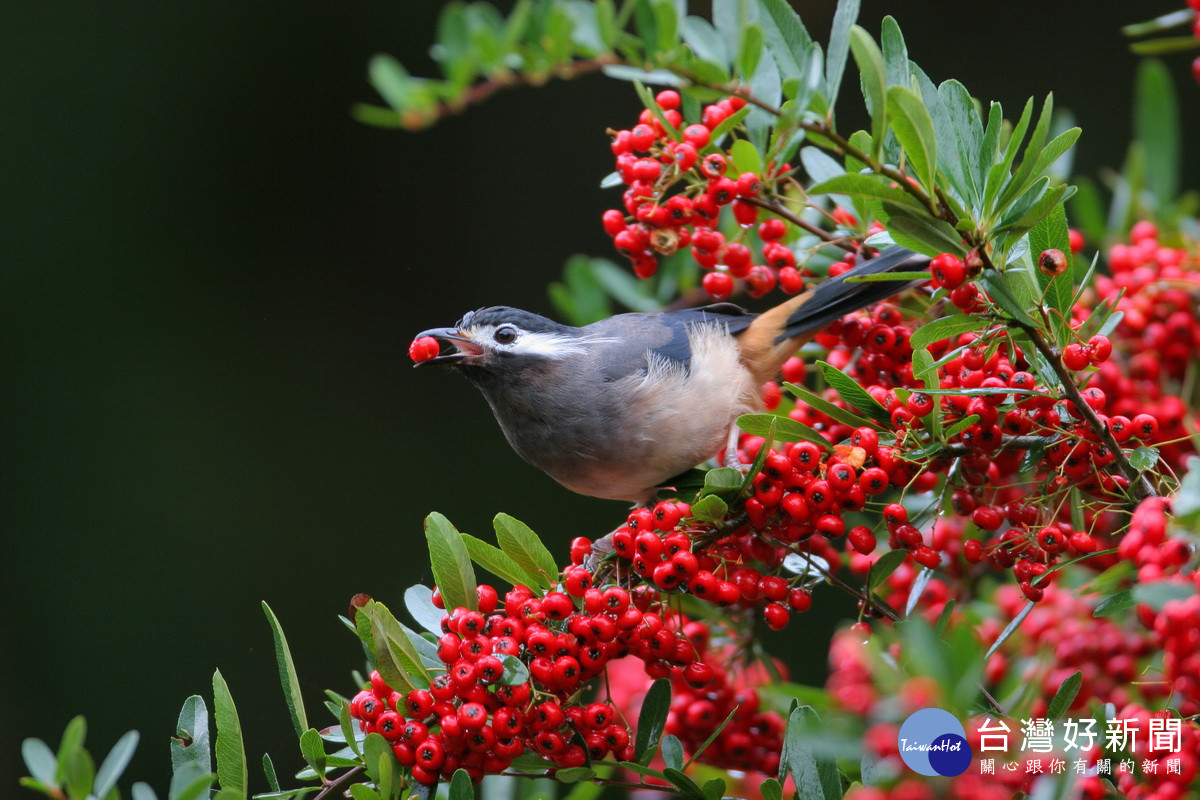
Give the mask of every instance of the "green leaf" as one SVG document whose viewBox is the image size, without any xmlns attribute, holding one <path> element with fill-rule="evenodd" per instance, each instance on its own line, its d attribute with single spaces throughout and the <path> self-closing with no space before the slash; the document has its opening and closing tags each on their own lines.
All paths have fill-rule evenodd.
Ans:
<svg viewBox="0 0 1200 800">
<path fill-rule="evenodd" d="M 930 345 L 941 340 L 954 338 L 962 334 L 979 330 L 994 324 L 978 316 L 959 314 L 949 316 L 942 317 L 917 327 L 913 332 L 910 339 L 911 345 L 914 350 L 926 348 Z"/>
<path fill-rule="evenodd" d="M 663 776 L 673 785 L 681 791 L 684 795 L 701 800 L 707 800 L 702 790 L 694 781 L 679 770 L 668 766 L 663 769 Z"/>
<path fill-rule="evenodd" d="M 1065 679 L 1061 683 L 1049 705 L 1047 713 L 1047 717 L 1052 720 L 1059 719 L 1068 710 L 1075 699 L 1082 685 L 1082 671 L 1076 671 Z"/>
<path fill-rule="evenodd" d="M 1143 56 L 1156 55 L 1162 55 L 1193 50 L 1196 45 L 1196 38 L 1192 36 L 1182 36 L 1178 37 L 1161 37 L 1138 42 L 1130 43 L 1130 49 L 1134 54 Z"/>
<path fill-rule="evenodd" d="M 343 739 L 352 752 L 359 758 L 362 758 L 361 740 L 359 737 L 363 735 L 352 721 L 349 712 L 349 704 L 343 701 L 340 705 L 338 717 L 341 731 L 343 735 Z"/>
<path fill-rule="evenodd" d="M 762 26 L 767 49 L 770 51 L 781 75 L 786 76 L 802 76 L 807 74 L 808 54 L 814 46 L 813 40 L 805 28 L 799 16 L 785 0 L 756 0 L 758 11 L 758 21 Z"/>
<path fill-rule="evenodd" d="M 380 794 L 373 788 L 367 784 L 360 783 L 351 785 L 349 789 L 352 800 L 383 800 Z"/>
<path fill-rule="evenodd" d="M 735 493 L 741 489 L 744 477 L 738 469 L 731 467 L 720 467 L 706 471 L 704 481 L 704 494 L 728 494 Z"/>
<path fill-rule="evenodd" d="M 782 800 L 783 796 L 782 790 L 782 786 L 776 778 L 768 778 L 760 784 L 759 790 L 763 800 Z"/>
<path fill-rule="evenodd" d="M 131 796 L 132 800 L 158 800 L 157 796 L 152 787 L 143 782 L 137 782 L 132 785 L 131 790 Z"/>
<path fill-rule="evenodd" d="M 880 33 L 880 44 L 888 87 L 897 86 L 908 87 L 911 83 L 910 63 L 906 44 L 898 24 L 894 17 L 886 15 L 881 22 Z"/>
<path fill-rule="evenodd" d="M 389 761 L 392 757 L 391 746 L 384 737 L 376 732 L 371 732 L 365 738 L 363 744 L 363 752 L 364 766 L 369 777 L 376 782 L 381 782 L 383 777 L 379 765 L 385 756 Z"/>
<path fill-rule="evenodd" d="M 513 686 L 526 683 L 529 679 L 529 671 L 527 666 L 517 657 L 507 654 L 500 654 L 496 656 L 501 662 L 503 666 L 503 672 L 501 677 L 498 681 L 499 684 Z"/>
<path fill-rule="evenodd" d="M 707 522 L 717 522 L 721 520 L 728 514 L 729 508 L 725 500 L 715 494 L 708 494 L 696 500 L 691 506 L 690 512 L 692 517 Z"/>
<path fill-rule="evenodd" d="M 1042 110 L 1022 154 L 1021 162 L 1009 184 L 1001 194 L 997 202 L 996 211 L 1006 209 L 1039 178 L 1039 172 L 1035 171 L 1053 116 L 1053 95 L 1049 93 L 1043 103 Z M 1010 151 L 1013 146 L 1010 141 Z"/>
<path fill-rule="evenodd" d="M 686 82 L 683 78 L 672 72 L 665 70 L 647 70 L 640 67 L 617 64 L 611 64 L 604 67 L 601 71 L 608 77 L 629 82 L 638 81 L 648 84 L 678 88 L 684 86 Z"/>
<path fill-rule="evenodd" d="M 961 256 L 966 252 L 961 235 L 948 223 L 943 220 L 930 217 L 927 211 L 911 205 L 899 205 L 885 201 L 882 207 L 887 219 L 888 229 L 896 243 L 930 256 L 948 252 Z"/>
<path fill-rule="evenodd" d="M 277 774 L 272 760 L 268 754 L 264 752 L 262 765 L 265 777 L 272 792 L 277 793 L 281 791 Z"/>
<path fill-rule="evenodd" d="M 1135 603 L 1132 590 L 1126 589 L 1117 592 L 1105 598 L 1097 604 L 1092 614 L 1093 617 L 1106 617 L 1127 609 L 1133 607 Z"/>
<path fill-rule="evenodd" d="M 726 728 L 737 712 L 739 708 L 735 707 L 727 716 L 723 722 L 715 728 L 705 741 L 693 752 L 691 756 L 681 769 L 685 770 L 704 753 L 707 749 L 718 737 L 722 731 Z"/>
<path fill-rule="evenodd" d="M 866 583 L 867 592 L 872 592 L 906 560 L 909 551 L 902 549 L 886 551 L 873 563 L 868 572 Z"/>
<path fill-rule="evenodd" d="M 736 65 L 741 75 L 748 80 L 754 75 L 760 62 L 763 46 L 763 35 L 762 28 L 755 23 L 749 23 L 744 27 Z"/>
<path fill-rule="evenodd" d="M 494 517 L 494 526 L 500 548 L 540 587 L 547 589 L 553 585 L 558 576 L 558 570 L 554 557 L 535 533 L 525 524 L 502 512 Z"/>
<path fill-rule="evenodd" d="M 514 585 L 522 584 L 532 588 L 538 586 L 521 567 L 509 556 L 496 546 L 463 532 L 462 538 L 472 560 L 489 572 Z"/>
<path fill-rule="evenodd" d="M 433 511 L 425 519 L 424 525 L 433 574 L 447 610 L 462 607 L 472 610 L 477 610 L 477 597 L 476 582 L 469 555 L 459 533 L 445 516 Z"/>
<path fill-rule="evenodd" d="M 131 760 L 139 742 L 139 735 L 137 731 L 131 730 L 124 734 L 113 747 L 105 758 L 96 774 L 93 791 L 97 798 L 105 798 L 116 784 Z"/>
<path fill-rule="evenodd" d="M 1160 580 L 1137 584 L 1133 589 L 1134 600 L 1138 603 L 1149 605 L 1156 611 L 1160 611 L 1167 602 L 1174 600 L 1186 600 L 1197 593 L 1195 587 L 1187 583 L 1180 583 L 1164 580 Z"/>
<path fill-rule="evenodd" d="M 684 753 L 682 744 L 676 736 L 668 734 L 663 737 L 661 743 L 661 753 L 665 765 L 674 769 L 679 770 L 683 770 L 683 759 Z"/>
<path fill-rule="evenodd" d="M 810 706 L 798 706 L 790 712 L 784 735 L 784 740 L 780 755 L 779 780 L 784 781 L 789 773 L 793 776 L 798 797 L 802 800 L 838 800 L 842 797 L 841 778 L 834 759 L 829 754 L 820 752 L 813 744 L 820 738 L 820 719 Z"/>
<path fill-rule="evenodd" d="M 630 274 L 629 270 L 618 266 L 610 260 L 599 258 L 588 259 L 595 279 L 606 293 L 622 304 L 635 311 L 652 312 L 660 310 L 661 306 L 655 299 L 645 294 L 645 282 Z"/>
<path fill-rule="evenodd" d="M 828 385 L 835 389 L 844 400 L 862 412 L 884 425 L 891 425 L 891 417 L 887 410 L 853 379 L 849 375 L 824 361 L 817 361 L 817 366 Z"/>
<path fill-rule="evenodd" d="M 702 788 L 703 794 L 706 800 L 721 800 L 726 790 L 726 784 L 725 780 L 718 778 L 714 778 L 705 782 Z"/>
<path fill-rule="evenodd" d="M 1178 178 L 1181 168 L 1181 150 L 1179 130 L 1179 114 L 1169 69 L 1157 59 L 1146 59 L 1140 63 L 1137 72 L 1134 105 L 1134 136 L 1142 145 L 1145 158 L 1145 178 L 1147 187 L 1155 198 L 1157 209 L 1161 211 L 1174 200 L 1178 192 Z"/>
<path fill-rule="evenodd" d="M 827 450 L 833 450 L 830 442 L 809 426 L 788 417 L 765 413 L 745 414 L 737 418 L 737 425 L 744 431 L 752 435 L 765 437 L 770 433 L 772 424 L 774 424 L 774 436 L 777 441 L 788 442 L 809 441 Z"/>
<path fill-rule="evenodd" d="M 48 788 L 58 788 L 59 784 L 56 775 L 58 768 L 57 760 L 54 753 L 44 741 L 34 738 L 26 738 L 22 744 L 22 756 L 26 767 L 33 778 Z"/>
<path fill-rule="evenodd" d="M 300 736 L 300 748 L 302 756 L 309 765 L 320 775 L 324 774 L 326 763 L 326 755 L 321 737 L 318 731 L 310 728 Z"/>
<path fill-rule="evenodd" d="M 831 193 L 862 197 L 894 203 L 899 206 L 908 206 L 919 209 L 910 195 L 898 187 L 891 184 L 890 179 L 880 175 L 853 173 L 845 173 L 817 183 L 809 188 L 809 194 L 827 194 Z"/>
<path fill-rule="evenodd" d="M 309 727 L 297 674 L 287 641 L 278 619 L 267 603 L 263 600 L 262 607 L 272 631 L 279 675 L 290 717 L 298 737 Z"/>
<path fill-rule="evenodd" d="M 1200 512 L 1200 458 L 1193 456 L 1187 460 L 1187 472 L 1181 480 L 1177 491 L 1172 500 L 1172 509 L 1179 523 L 1194 528 L 1196 524 L 1195 519 Z"/>
<path fill-rule="evenodd" d="M 470 776 L 465 769 L 461 769 L 456 770 L 451 779 L 449 789 L 449 800 L 474 800 L 474 792 Z"/>
<path fill-rule="evenodd" d="M 681 22 L 681 36 L 698 58 L 722 67 L 729 67 L 731 62 L 729 51 L 724 40 L 712 25 L 706 20 L 697 16 L 688 16 Z"/>
<path fill-rule="evenodd" d="M 871 134 L 873 146 L 872 156 L 878 161 L 880 157 L 883 143 L 888 129 L 886 106 L 887 77 L 882 54 L 878 46 L 868 32 L 856 24 L 850 29 L 850 48 L 860 72 L 863 93 L 872 121 Z"/>
<path fill-rule="evenodd" d="M 194 767 L 187 767 L 183 771 L 174 773 L 172 777 L 169 796 L 171 800 L 195 800 L 203 794 L 207 799 L 209 790 L 216 778 L 212 773 L 204 773 Z"/>
<path fill-rule="evenodd" d="M 383 604 L 372 599 L 359 607 L 357 613 L 367 620 L 376 667 L 384 681 L 396 691 L 406 693 L 428 686 L 432 678 L 425 666 L 411 638 L 389 609 Z"/>
<path fill-rule="evenodd" d="M 1159 459 L 1159 452 L 1156 448 L 1144 446 L 1140 446 L 1129 453 L 1128 458 L 1130 465 L 1139 471 L 1143 471 L 1151 469 L 1156 465 Z"/>
<path fill-rule="evenodd" d="M 1034 602 L 1029 600 L 1017 615 L 1005 628 L 989 648 L 984 657 L 984 662 L 1015 632 L 1034 606 Z"/>
<path fill-rule="evenodd" d="M 836 405 L 812 392 L 803 386 L 785 382 L 784 387 L 796 398 L 820 413 L 836 421 L 853 428 L 862 427 L 872 427 L 871 423 L 866 419 Z"/>
<path fill-rule="evenodd" d="M 368 66 L 368 76 L 370 81 L 380 95 L 393 109 L 403 110 L 409 105 L 411 93 L 409 86 L 410 77 L 398 60 L 388 54 L 377 54 L 370 59 Z"/>
<path fill-rule="evenodd" d="M 1036 326 L 1036 324 L 1008 287 L 1008 280 L 1020 280 L 1019 273 L 1011 276 L 1006 273 L 994 273 L 985 271 L 979 278 L 979 283 L 989 294 L 1000 309 L 1011 318 L 1031 326 Z"/>
<path fill-rule="evenodd" d="M 936 176 L 937 164 L 937 142 L 932 120 L 921 98 L 905 86 L 890 86 L 886 93 L 886 102 L 892 128 L 916 176 L 927 191 L 932 192 L 937 186 Z"/>
<path fill-rule="evenodd" d="M 729 150 L 732 157 L 734 167 L 739 172 L 750 172 L 761 176 L 763 172 L 763 167 L 758 150 L 748 140 L 735 140 Z"/>
<path fill-rule="evenodd" d="M 443 632 L 441 628 L 441 619 L 445 616 L 445 612 L 434 605 L 432 599 L 432 590 L 421 584 L 416 584 L 406 589 L 404 595 L 405 606 L 411 616 L 421 627 L 437 636 L 441 636 Z M 468 534 L 463 534 L 464 540 Z"/>
<path fill-rule="evenodd" d="M 68 755 L 82 748 L 86 737 L 87 728 L 86 719 L 82 716 L 76 716 L 70 720 L 60 741 L 56 761 L 57 761 L 56 778 L 59 784 L 65 783 L 68 763 Z"/>
<path fill-rule="evenodd" d="M 649 763 L 657 751 L 670 708 L 671 690 L 670 681 L 666 679 L 658 679 L 653 682 L 643 701 L 638 719 L 635 742 L 635 752 L 637 756 L 637 762 L 644 765 Z"/>
<path fill-rule="evenodd" d="M 215 748 L 218 780 L 221 789 L 233 792 L 244 799 L 247 795 L 247 764 L 240 721 L 237 710 L 227 684 L 218 669 L 213 675 L 214 705 L 217 733 Z"/>
<path fill-rule="evenodd" d="M 176 774 L 189 767 L 194 767 L 204 774 L 212 773 L 208 711 L 204 699 L 195 695 L 186 699 L 178 717 L 175 737 L 170 742 L 172 770 Z"/>
<path fill-rule="evenodd" d="M 840 89 L 849 52 L 849 39 L 851 26 L 856 22 L 860 8 L 860 0 L 839 0 L 833 20 L 826 58 L 826 81 L 825 92 L 828 104 L 831 108 L 835 105 Z"/>
</svg>

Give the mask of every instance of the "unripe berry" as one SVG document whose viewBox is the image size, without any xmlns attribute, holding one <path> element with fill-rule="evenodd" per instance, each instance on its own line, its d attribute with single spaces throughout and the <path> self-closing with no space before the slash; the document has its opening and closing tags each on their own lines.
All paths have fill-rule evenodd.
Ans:
<svg viewBox="0 0 1200 800">
<path fill-rule="evenodd" d="M 1057 276 L 1066 271 L 1069 266 L 1069 262 L 1066 255 L 1060 250 L 1055 248 L 1044 250 L 1038 257 L 1038 267 L 1045 274 L 1051 276 Z"/>
</svg>

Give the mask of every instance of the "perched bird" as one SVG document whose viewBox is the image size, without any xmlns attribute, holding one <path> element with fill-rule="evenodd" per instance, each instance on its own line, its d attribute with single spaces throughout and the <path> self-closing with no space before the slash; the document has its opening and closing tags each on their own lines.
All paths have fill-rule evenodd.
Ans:
<svg viewBox="0 0 1200 800">
<path fill-rule="evenodd" d="M 761 408 L 761 384 L 775 377 L 786 360 L 827 323 L 913 286 L 911 280 L 848 282 L 849 277 L 925 268 L 929 258 L 894 246 L 841 275 L 758 315 L 729 302 L 677 311 L 619 314 L 582 327 L 567 326 L 530 312 L 500 305 L 467 313 L 454 327 L 429 329 L 419 334 L 454 348 L 418 364 L 449 364 L 480 388 L 511 446 L 520 456 L 572 491 L 596 497 L 648 503 L 661 486 L 724 449 L 728 460 L 736 459 L 737 416 Z"/>
</svg>

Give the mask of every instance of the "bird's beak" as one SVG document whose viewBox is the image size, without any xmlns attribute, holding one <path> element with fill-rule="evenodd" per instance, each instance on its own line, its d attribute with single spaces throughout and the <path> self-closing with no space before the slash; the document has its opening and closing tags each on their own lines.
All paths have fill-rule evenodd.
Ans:
<svg viewBox="0 0 1200 800">
<path fill-rule="evenodd" d="M 452 351 L 442 354 L 434 358 L 416 363 L 417 367 L 430 364 L 454 364 L 467 361 L 482 354 L 485 350 L 456 328 L 436 328 L 421 332 L 414 338 L 431 337 L 444 344 L 449 344 L 456 348 Z"/>
</svg>

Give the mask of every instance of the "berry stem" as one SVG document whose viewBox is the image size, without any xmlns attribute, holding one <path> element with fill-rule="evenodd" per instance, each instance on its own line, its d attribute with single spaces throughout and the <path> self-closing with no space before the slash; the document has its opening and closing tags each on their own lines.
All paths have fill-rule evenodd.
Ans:
<svg viewBox="0 0 1200 800">
<path fill-rule="evenodd" d="M 811 223 L 792 212 L 780 203 L 778 197 L 772 196 L 768 199 L 758 198 L 744 198 L 743 202 L 762 208 L 831 244 L 851 253 L 857 252 L 857 248 L 852 244 Z"/>
<path fill-rule="evenodd" d="M 1139 471 L 1130 463 L 1121 446 L 1116 440 L 1109 428 L 1099 417 L 1094 409 L 1085 401 L 1073 376 L 1064 365 L 1060 349 L 1048 342 L 1040 330 L 1017 320 L 1010 320 L 1009 324 L 1021 329 L 1051 366 L 1059 380 L 1063 392 L 1092 430 L 1113 453 L 1116 466 L 1130 482 L 1135 499 L 1139 500 L 1158 495 L 1145 473 Z"/>
</svg>

